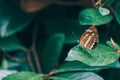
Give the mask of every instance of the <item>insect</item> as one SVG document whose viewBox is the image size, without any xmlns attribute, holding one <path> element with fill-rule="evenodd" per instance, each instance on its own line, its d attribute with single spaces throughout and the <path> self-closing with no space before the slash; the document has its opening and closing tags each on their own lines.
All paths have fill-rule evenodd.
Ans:
<svg viewBox="0 0 120 80">
<path fill-rule="evenodd" d="M 80 45 L 90 50 L 94 49 L 97 45 L 99 42 L 98 36 L 98 32 L 95 26 L 91 26 L 86 30 L 85 31 L 82 35 L 79 40 L 79 45 Z"/>
</svg>

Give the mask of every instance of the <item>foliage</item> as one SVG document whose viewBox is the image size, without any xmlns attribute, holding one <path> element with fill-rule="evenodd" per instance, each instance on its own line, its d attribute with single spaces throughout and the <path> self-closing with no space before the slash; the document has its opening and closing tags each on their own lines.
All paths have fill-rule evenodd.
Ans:
<svg viewBox="0 0 120 80">
<path fill-rule="evenodd" d="M 0 69 L 15 70 L 18 72 L 5 77 L 1 80 L 59 80 L 119 80 L 120 71 L 120 65 L 119 61 L 120 53 L 120 45 L 119 41 L 120 37 L 120 30 L 119 32 L 120 24 L 120 9 L 119 11 L 120 4 L 120 0 L 91 0 L 91 4 L 88 0 L 77 0 L 73 1 L 63 0 L 48 0 L 44 1 L 38 0 L 0 0 L 0 50 L 1 54 L 0 59 Z M 81 36 L 87 28 L 92 25 L 93 25 L 97 28 L 99 37 L 99 42 L 97 46 L 94 50 L 89 50 L 76 42 L 80 38 L 77 36 Z M 73 37 L 75 36 L 79 38 L 77 40 Z M 72 36 L 72 31 L 76 35 Z M 111 39 L 116 40 L 112 41 Z"/>
<path fill-rule="evenodd" d="M 13 80 L 11 79 L 18 80 L 26 80 L 24 79 L 29 80 L 42 80 L 43 75 L 39 75 L 35 73 L 29 72 L 22 72 L 18 73 L 15 73 L 11 75 L 13 76 L 9 76 L 3 79 L 4 80 Z"/>
<path fill-rule="evenodd" d="M 112 20 L 112 16 L 110 15 L 102 16 L 99 11 L 98 9 L 92 8 L 91 9 L 87 9 L 82 11 L 82 13 L 81 11 L 79 16 L 80 22 L 80 24 L 85 25 L 100 25 L 108 23 Z"/>
</svg>

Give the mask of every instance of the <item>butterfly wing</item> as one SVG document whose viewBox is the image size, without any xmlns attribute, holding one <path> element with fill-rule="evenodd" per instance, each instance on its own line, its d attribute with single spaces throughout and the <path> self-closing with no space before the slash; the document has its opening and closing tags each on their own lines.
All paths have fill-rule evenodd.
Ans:
<svg viewBox="0 0 120 80">
<path fill-rule="evenodd" d="M 98 32 L 95 26 L 90 26 L 82 35 L 79 41 L 79 44 L 84 47 L 91 50 L 92 49 L 94 49 L 97 45 L 99 41 L 98 36 Z"/>
</svg>

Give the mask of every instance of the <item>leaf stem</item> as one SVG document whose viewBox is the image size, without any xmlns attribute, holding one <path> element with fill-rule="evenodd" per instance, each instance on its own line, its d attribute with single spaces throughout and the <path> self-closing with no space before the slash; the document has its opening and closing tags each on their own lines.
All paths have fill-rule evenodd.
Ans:
<svg viewBox="0 0 120 80">
<path fill-rule="evenodd" d="M 14 57 L 8 54 L 4 49 L 0 48 L 0 50 L 4 53 L 6 57 L 14 61 L 22 63 L 26 62 L 26 60 L 22 60 Z"/>
<path fill-rule="evenodd" d="M 53 70 L 51 71 L 47 74 L 45 74 L 45 77 L 49 77 L 57 73 L 55 72 L 57 71 Z"/>
<path fill-rule="evenodd" d="M 33 33 L 33 39 L 32 43 L 31 50 L 33 53 L 33 54 L 36 64 L 38 72 L 41 73 L 42 72 L 40 62 L 40 60 L 37 54 L 36 49 L 36 45 L 37 33 L 37 29 L 39 20 L 37 18 L 36 24 L 35 22 L 35 27 Z"/>
<path fill-rule="evenodd" d="M 29 65 L 32 72 L 35 72 L 34 65 L 33 67 L 32 61 L 30 55 L 30 50 L 28 50 L 27 55 L 27 60 Z"/>
</svg>

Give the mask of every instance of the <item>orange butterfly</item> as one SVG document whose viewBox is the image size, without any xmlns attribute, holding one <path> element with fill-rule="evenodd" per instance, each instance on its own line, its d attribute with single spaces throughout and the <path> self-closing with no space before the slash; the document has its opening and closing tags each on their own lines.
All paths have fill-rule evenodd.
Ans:
<svg viewBox="0 0 120 80">
<path fill-rule="evenodd" d="M 98 32 L 95 26 L 91 26 L 86 30 L 85 31 L 80 38 L 79 42 L 79 46 L 80 45 L 90 50 L 94 49 L 97 45 L 99 42 L 98 36 Z"/>
</svg>

